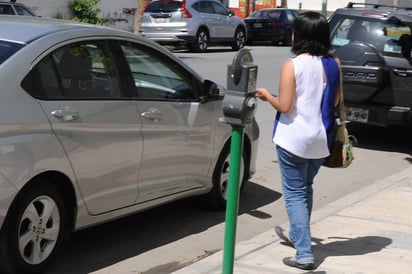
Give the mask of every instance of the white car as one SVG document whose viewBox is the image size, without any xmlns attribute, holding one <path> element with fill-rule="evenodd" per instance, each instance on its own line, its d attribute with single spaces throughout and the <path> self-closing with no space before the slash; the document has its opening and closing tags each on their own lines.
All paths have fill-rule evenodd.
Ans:
<svg viewBox="0 0 412 274">
<path fill-rule="evenodd" d="M 197 195 L 216 208 L 225 209 L 228 179 L 231 127 L 223 122 L 222 100 L 225 90 L 210 80 L 205 80 L 168 50 L 151 41 L 128 32 L 54 19 L 44 19 L 36 17 L 0 16 L 0 148 L 0 274 L 42 273 L 69 232 L 85 228 L 179 199 Z M 241 163 L 241 186 L 255 173 L 255 162 L 259 131 L 255 121 L 245 128 L 243 155 Z"/>
<path fill-rule="evenodd" d="M 234 12 L 227 8 L 217 0 L 154 0 L 145 8 L 139 29 L 139 33 L 143 36 L 153 40 L 163 45 L 170 44 L 181 44 L 188 45 L 194 52 L 203 52 L 207 51 L 208 46 L 214 44 L 224 44 L 229 45 L 236 51 L 244 47 L 246 40 L 246 26 L 242 19 L 235 16 Z"/>
</svg>

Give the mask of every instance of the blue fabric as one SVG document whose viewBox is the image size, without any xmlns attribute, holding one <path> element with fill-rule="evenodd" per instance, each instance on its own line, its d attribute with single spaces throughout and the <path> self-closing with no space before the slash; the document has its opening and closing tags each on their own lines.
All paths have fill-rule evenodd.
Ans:
<svg viewBox="0 0 412 274">
<path fill-rule="evenodd" d="M 322 57 L 322 61 L 327 80 L 326 86 L 324 92 L 323 98 L 321 104 L 321 110 L 323 123 L 325 127 L 327 135 L 327 140 L 329 149 L 331 149 L 334 137 L 335 119 L 335 107 L 336 91 L 340 84 L 340 73 L 338 65 L 336 61 L 333 57 L 330 56 L 326 57 Z"/>
<path fill-rule="evenodd" d="M 293 242 L 296 249 L 296 253 L 295 257 L 297 262 L 302 264 L 314 262 L 314 256 L 311 243 L 310 221 L 313 202 L 313 181 L 315 176 L 318 172 L 324 160 L 325 159 L 307 159 L 297 156 L 276 145 L 281 174 L 282 188 L 284 196 L 285 204 L 290 224 L 289 233 L 289 239 Z"/>
</svg>

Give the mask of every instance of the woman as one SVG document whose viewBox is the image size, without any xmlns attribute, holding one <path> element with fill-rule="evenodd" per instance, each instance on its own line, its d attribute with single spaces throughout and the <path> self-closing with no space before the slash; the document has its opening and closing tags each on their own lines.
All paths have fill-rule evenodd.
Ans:
<svg viewBox="0 0 412 274">
<path fill-rule="evenodd" d="M 329 150 L 333 137 L 334 115 L 334 108 L 339 101 L 340 83 L 340 66 L 339 61 L 329 55 L 331 44 L 329 34 L 329 26 L 325 17 L 315 12 L 307 12 L 298 16 L 293 22 L 293 39 L 291 51 L 296 55 L 283 63 L 281 71 L 278 96 L 271 95 L 266 88 L 257 88 L 255 96 L 270 103 L 277 111 L 274 128 L 273 138 L 278 156 L 283 192 L 290 225 L 289 234 L 279 227 L 275 228 L 276 233 L 286 244 L 295 248 L 296 252 L 295 257 L 287 257 L 282 260 L 286 265 L 306 270 L 314 269 L 314 257 L 311 243 L 310 220 L 312 208 L 313 195 L 312 186 L 314 178 L 325 159 L 329 154 Z"/>
</svg>

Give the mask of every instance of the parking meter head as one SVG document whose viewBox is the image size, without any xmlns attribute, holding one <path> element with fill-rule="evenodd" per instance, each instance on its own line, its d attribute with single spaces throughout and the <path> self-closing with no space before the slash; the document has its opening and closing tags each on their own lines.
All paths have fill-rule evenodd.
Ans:
<svg viewBox="0 0 412 274">
<path fill-rule="evenodd" d="M 249 65 L 253 64 L 253 58 L 249 50 L 244 48 L 242 48 L 234 57 L 232 63 L 232 76 L 234 84 L 238 84 L 241 78 L 242 74 L 242 69 L 243 65 Z"/>
<path fill-rule="evenodd" d="M 226 123 L 238 126 L 245 126 L 253 121 L 256 105 L 255 95 L 257 74 L 257 66 L 253 64 L 253 58 L 249 50 L 245 49 L 241 49 L 234 57 L 232 64 L 228 65 L 227 82 L 227 90 L 223 102 L 223 111 Z"/>
</svg>

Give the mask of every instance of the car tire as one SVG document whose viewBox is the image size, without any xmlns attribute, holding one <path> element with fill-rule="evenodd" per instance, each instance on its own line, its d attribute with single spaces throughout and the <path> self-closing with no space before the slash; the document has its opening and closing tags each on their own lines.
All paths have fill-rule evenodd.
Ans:
<svg viewBox="0 0 412 274">
<path fill-rule="evenodd" d="M 65 207 L 61 193 L 57 190 L 55 186 L 43 180 L 37 180 L 32 186 L 19 193 L 9 210 L 9 213 L 6 218 L 0 236 L 0 273 L 6 273 L 10 274 L 19 273 L 43 273 L 54 256 L 65 236 L 66 230 L 66 222 Z"/>
<path fill-rule="evenodd" d="M 230 142 L 224 146 L 224 147 L 220 155 L 213 174 L 213 186 L 211 190 L 208 195 L 208 202 L 209 206 L 213 209 L 220 210 L 224 210 L 226 207 L 227 197 L 227 193 L 229 181 L 230 157 Z M 239 178 L 241 178 L 239 186 L 240 189 L 239 194 L 244 187 L 246 181 L 247 175 L 246 163 L 247 157 L 245 150 L 243 150 L 242 157 L 241 161 Z"/>
<path fill-rule="evenodd" d="M 202 52 L 206 52 L 209 42 L 209 34 L 205 29 L 201 29 L 197 32 L 195 41 L 191 44 L 191 49 L 195 52 L 201 53 Z"/>
<path fill-rule="evenodd" d="M 291 46 L 292 40 L 292 32 L 289 30 L 285 30 L 285 31 L 282 41 L 282 45 L 285 46 Z"/>
<path fill-rule="evenodd" d="M 235 35 L 234 39 L 235 39 L 233 43 L 231 44 L 232 50 L 237 51 L 244 47 L 246 42 L 246 38 L 245 31 L 242 29 L 237 29 Z"/>
</svg>

